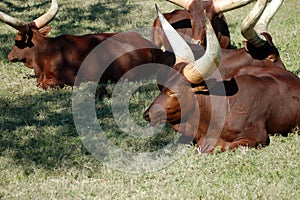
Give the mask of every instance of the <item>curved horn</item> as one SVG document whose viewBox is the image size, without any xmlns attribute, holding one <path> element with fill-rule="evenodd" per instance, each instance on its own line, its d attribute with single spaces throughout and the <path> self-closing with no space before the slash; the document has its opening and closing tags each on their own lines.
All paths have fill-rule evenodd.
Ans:
<svg viewBox="0 0 300 200">
<path fill-rule="evenodd" d="M 220 13 L 229 11 L 237 8 L 242 7 L 254 1 L 255 0 L 213 0 L 213 3 L 216 13 Z"/>
<path fill-rule="evenodd" d="M 213 5 L 216 12 L 216 13 L 220 13 L 232 10 L 246 5 L 256 0 L 212 0 Z M 196 0 L 167 0 L 167 1 L 189 10 L 189 8 L 192 2 Z"/>
<path fill-rule="evenodd" d="M 241 28 L 241 33 L 247 41 L 256 47 L 260 47 L 264 45 L 265 41 L 261 38 L 259 36 L 254 29 L 254 27 L 256 24 L 259 18 L 263 12 L 266 6 L 267 0 L 257 0 L 257 1 L 253 8 L 250 12 L 246 17 L 243 22 Z"/>
<path fill-rule="evenodd" d="M 158 16 L 164 32 L 167 37 L 170 44 L 176 56 L 176 62 L 183 59 L 184 60 L 188 62 L 193 62 L 195 59 L 192 51 L 188 44 L 185 41 L 178 33 L 169 23 L 165 18 L 161 12 L 159 10 L 156 4 L 155 5 L 157 13 Z"/>
<path fill-rule="evenodd" d="M 271 20 L 278 10 L 282 4 L 283 2 L 283 0 L 272 0 L 269 4 L 265 9 L 263 13 L 257 23 L 256 28 L 257 32 L 260 33 L 264 32 L 268 32 L 268 25 Z"/>
<path fill-rule="evenodd" d="M 212 26 L 209 20 L 206 16 L 206 13 L 205 15 L 206 33 L 207 43 L 207 47 L 205 53 L 202 57 L 186 66 L 183 71 L 184 76 L 192 83 L 197 84 L 201 82 L 212 74 L 218 67 L 221 61 L 221 48 Z"/>
<path fill-rule="evenodd" d="M 58 5 L 57 0 L 52 0 L 52 3 L 50 9 L 44 14 L 38 18 L 33 21 L 38 29 L 41 28 L 47 24 L 54 18 L 57 13 L 58 9 Z"/>
<path fill-rule="evenodd" d="M 10 16 L 0 11 L 0 20 L 4 22 L 10 26 L 14 28 L 22 33 L 27 33 L 29 31 L 29 27 L 28 23 L 25 22 Z"/>
<path fill-rule="evenodd" d="M 179 6 L 184 8 L 188 10 L 189 10 L 189 7 L 193 0 L 167 0 L 167 1 Z"/>
</svg>

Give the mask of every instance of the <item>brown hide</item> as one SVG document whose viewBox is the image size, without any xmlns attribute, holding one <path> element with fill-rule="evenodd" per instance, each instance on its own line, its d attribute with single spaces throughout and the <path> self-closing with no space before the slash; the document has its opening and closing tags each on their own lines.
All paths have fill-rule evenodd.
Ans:
<svg viewBox="0 0 300 200">
<path fill-rule="evenodd" d="M 250 47 L 248 51 L 246 48 L 234 49 L 222 49 L 222 53 L 220 66 L 218 67 L 218 71 L 215 73 L 220 73 L 222 80 L 228 80 L 235 76 L 238 71 L 245 66 L 256 66 L 264 68 L 269 67 L 274 67 L 278 68 L 287 69 L 283 63 L 280 58 L 279 52 L 272 42 L 272 37 L 267 33 L 263 33 L 267 40 L 263 46 L 259 48 L 255 48 L 250 44 L 246 43 L 243 45 Z M 204 47 L 200 45 L 196 45 L 190 44 L 192 50 L 196 59 L 200 58 L 204 55 L 205 51 Z"/>
<path fill-rule="evenodd" d="M 201 31 L 195 32 L 199 29 L 192 29 L 191 13 L 186 10 L 175 10 L 170 13 L 163 13 L 164 16 L 174 28 L 187 42 L 192 43 L 192 40 L 203 40 L 202 44 L 205 44 L 205 28 L 204 24 L 200 24 L 197 22 L 202 22 L 202 19 L 196 20 L 198 28 L 199 26 Z M 218 38 L 221 48 L 230 48 L 230 35 L 228 26 L 224 14 L 214 14 L 211 18 L 211 22 L 215 32 Z M 156 18 L 153 23 L 152 38 L 152 42 L 158 47 L 164 46 L 164 48 L 170 50 L 171 47 L 163 31 L 160 23 L 158 18 Z"/>
<path fill-rule="evenodd" d="M 15 44 L 8 56 L 9 60 L 16 62 L 23 62 L 25 66 L 33 69 L 37 79 L 37 84 L 44 89 L 58 87 L 62 87 L 65 85 L 73 85 L 78 71 L 82 63 L 88 54 L 98 45 L 109 38 L 112 38 L 117 41 L 119 45 L 110 44 L 106 44 L 106 49 L 99 53 L 98 65 L 88 68 L 84 75 L 84 80 L 98 80 L 99 77 L 94 77 L 95 71 L 105 67 L 102 63 L 105 63 L 107 58 L 113 57 L 116 50 L 121 49 L 127 53 L 116 59 L 113 63 L 107 63 L 111 65 L 101 77 L 100 82 L 106 82 L 110 80 L 113 82 L 117 81 L 124 73 L 139 65 L 153 62 L 166 63 L 172 67 L 174 60 L 173 55 L 155 48 L 151 42 L 145 39 L 137 33 L 114 33 L 92 34 L 80 36 L 68 35 L 63 35 L 52 38 L 44 36 L 51 30 L 45 33 L 43 29 L 38 30 L 32 27 L 27 34 L 18 33 L 15 40 Z M 163 55 L 167 56 L 162 60 Z M 133 51 L 128 50 L 133 48 Z"/>
<path fill-rule="evenodd" d="M 153 125 L 167 122 L 171 124 L 174 130 L 178 131 L 188 137 L 194 137 L 201 152 L 210 152 L 217 146 L 221 146 L 223 150 L 235 148 L 239 146 L 256 147 L 267 145 L 269 142 L 268 134 L 280 133 L 285 135 L 294 128 L 300 125 L 300 79 L 292 73 L 284 69 L 280 68 L 246 66 L 241 68 L 236 72 L 236 76 L 230 80 L 215 82 L 214 86 L 207 92 L 203 91 L 193 92 L 199 85 L 192 85 L 180 74 L 187 63 L 179 63 L 173 67 L 180 73 L 169 74 L 166 82 L 162 83 L 164 86 L 158 96 L 144 113 L 144 118 Z M 212 106 L 212 98 L 224 103 L 225 101 L 225 112 L 221 112 L 220 106 Z M 222 93 L 222 88 L 225 89 Z"/>
<path fill-rule="evenodd" d="M 271 36 L 269 34 L 265 33 L 269 38 L 262 47 L 256 48 L 247 43 L 244 45 L 252 47 L 247 52 L 246 48 L 242 48 L 233 50 L 222 49 L 222 57 L 219 69 L 222 79 L 227 80 L 235 76 L 238 70 L 246 66 L 255 66 L 264 68 L 273 67 L 284 69 L 287 69 L 283 63 L 280 58 L 279 53 L 277 49 L 274 45 L 271 40 Z"/>
</svg>

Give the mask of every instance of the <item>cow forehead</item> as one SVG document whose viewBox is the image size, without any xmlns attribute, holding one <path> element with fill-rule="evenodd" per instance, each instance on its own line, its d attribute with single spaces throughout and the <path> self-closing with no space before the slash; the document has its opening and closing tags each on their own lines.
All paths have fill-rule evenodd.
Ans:
<svg viewBox="0 0 300 200">
<path fill-rule="evenodd" d="M 175 93 L 185 93 L 189 91 L 188 89 L 192 87 L 191 85 L 185 78 L 182 74 L 178 73 L 174 75 L 173 76 L 168 78 L 169 79 L 163 82 L 159 82 L 157 83 L 163 86 L 161 91 L 164 92 L 166 92 L 170 90 Z"/>
</svg>

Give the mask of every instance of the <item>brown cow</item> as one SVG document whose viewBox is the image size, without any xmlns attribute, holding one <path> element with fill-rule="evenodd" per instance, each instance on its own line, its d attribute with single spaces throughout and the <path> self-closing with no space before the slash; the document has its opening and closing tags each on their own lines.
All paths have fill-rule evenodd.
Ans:
<svg viewBox="0 0 300 200">
<path fill-rule="evenodd" d="M 294 128 L 300 125 L 300 81 L 299 77 L 283 68 L 269 67 L 260 67 L 248 65 L 239 68 L 228 81 L 217 81 L 210 78 L 215 70 L 220 66 L 221 58 L 221 49 L 208 19 L 206 21 L 206 34 L 208 45 L 204 56 L 196 60 L 191 60 L 188 54 L 182 55 L 173 67 L 174 71 L 170 72 L 166 81 L 159 83 L 163 85 L 160 89 L 160 93 L 150 106 L 144 113 L 144 118 L 153 125 L 164 123 L 170 123 L 175 130 L 188 137 L 192 137 L 196 140 L 199 152 L 212 152 L 216 146 L 221 146 L 222 150 L 233 149 L 239 146 L 258 147 L 268 145 L 269 141 L 269 134 L 280 133 L 284 135 L 288 133 Z M 161 14 L 159 18 L 163 18 Z"/>
<path fill-rule="evenodd" d="M 191 22 L 191 13 L 186 10 L 175 10 L 169 13 L 163 13 L 164 16 L 169 22 L 176 31 L 180 33 L 185 40 L 190 43 L 194 43 L 196 39 L 193 39 L 193 32 Z M 212 19 L 211 22 L 215 32 L 217 34 L 218 38 L 221 48 L 231 48 L 230 41 L 230 35 L 228 26 L 224 14 L 215 14 Z M 170 46 L 164 34 L 160 23 L 158 18 L 156 18 L 153 24 L 153 28 L 151 38 L 152 42 L 158 47 L 160 48 L 164 45 L 164 49 L 170 50 Z"/>
<path fill-rule="evenodd" d="M 273 43 L 272 38 L 267 32 L 267 27 L 270 21 L 280 6 L 283 0 L 273 0 L 266 8 L 267 0 L 259 0 L 254 6 L 243 22 L 241 28 L 241 34 L 248 40 L 243 42 L 245 48 L 235 49 L 221 49 L 222 57 L 219 69 L 219 71 L 223 80 L 230 80 L 240 68 L 247 65 L 251 66 L 268 67 L 278 67 L 284 69 L 286 69 L 280 58 L 279 52 Z M 165 22 L 163 26 L 166 34 L 174 52 L 184 55 L 188 52 L 188 56 L 191 60 L 203 56 L 205 50 L 203 46 L 199 45 L 187 44 L 182 38 L 174 29 L 174 28 L 164 21 Z M 260 37 L 254 29 L 257 23 L 264 28 L 259 29 L 264 40 Z M 191 47 L 193 51 L 187 51 Z"/>
<path fill-rule="evenodd" d="M 97 67 L 91 66 L 86 69 L 81 79 L 95 81 L 100 77 L 96 77 L 94 72 L 106 68 L 103 63 L 108 62 L 108 59 L 112 58 L 120 52 L 124 52 L 124 55 L 119 56 L 112 63 L 108 63 L 109 65 L 108 69 L 103 73 L 100 81 L 105 82 L 109 80 L 113 82 L 117 81 L 123 74 L 136 66 L 148 63 L 158 62 L 162 56 L 170 56 L 171 64 L 165 63 L 166 59 L 163 60 L 162 64 L 172 65 L 174 61 L 173 55 L 155 48 L 153 44 L 137 33 L 133 32 L 123 33 L 112 33 L 92 34 L 80 36 L 66 35 L 62 35 L 52 38 L 46 36 L 51 29 L 50 27 L 46 26 L 55 16 L 58 9 L 58 5 L 56 0 L 52 0 L 52 4 L 49 10 L 43 15 L 30 23 L 27 23 L 12 17 L 0 11 L 0 19 L 6 23 L 19 31 L 15 39 L 15 44 L 8 56 L 9 60 L 13 62 L 22 62 L 26 66 L 33 69 L 37 79 L 37 84 L 44 89 L 58 87 L 62 87 L 65 85 L 73 85 L 78 71 L 82 63 L 88 54 L 99 44 L 110 39 L 105 45 L 106 49 L 99 53 Z M 149 69 L 149 73 L 156 70 Z"/>
<path fill-rule="evenodd" d="M 166 0 L 187 9 L 185 10 L 177 10 L 164 16 L 168 19 L 171 24 L 175 26 L 175 29 L 187 36 L 186 38 L 193 43 L 197 43 L 205 45 L 205 33 L 204 18 L 203 12 L 205 9 L 207 15 L 211 22 L 219 40 L 220 44 L 222 48 L 230 48 L 230 36 L 228 27 L 224 15 L 221 13 L 231 10 L 244 6 L 254 1 L 255 0 L 210 0 L 206 1 L 198 0 Z M 160 41 L 164 40 L 165 38 L 162 31 L 160 30 L 161 26 L 158 22 L 160 20 L 156 19 L 153 26 L 154 26 L 153 35 L 153 42 L 158 45 L 161 45 Z M 192 27 L 188 27 L 190 23 Z M 169 45 L 165 48 L 168 49 Z M 182 29 L 179 27 L 185 27 Z"/>
</svg>

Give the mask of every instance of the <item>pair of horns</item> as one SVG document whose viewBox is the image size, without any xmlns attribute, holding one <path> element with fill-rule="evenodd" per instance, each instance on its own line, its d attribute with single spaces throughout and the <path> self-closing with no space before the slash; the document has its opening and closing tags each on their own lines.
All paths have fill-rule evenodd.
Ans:
<svg viewBox="0 0 300 200">
<path fill-rule="evenodd" d="M 265 9 L 263 13 L 259 19 L 255 27 L 258 33 L 268 32 L 268 25 L 273 17 L 281 6 L 284 0 L 272 0 L 269 4 Z"/>
<path fill-rule="evenodd" d="M 255 0 L 212 0 L 212 5 L 216 13 L 220 13 L 232 10 L 246 5 L 254 1 Z M 186 9 L 189 10 L 190 8 L 191 3 L 196 0 L 166 0 L 170 2 Z"/>
<path fill-rule="evenodd" d="M 244 20 L 241 27 L 241 32 L 245 39 L 254 46 L 256 47 L 260 47 L 264 45 L 265 44 L 265 40 L 261 38 L 259 34 L 257 33 L 269 32 L 268 31 L 268 25 L 271 20 L 282 4 L 284 0 L 272 0 L 270 4 L 266 7 L 267 1 L 268 0 L 258 0 L 251 12 L 250 12 Z M 255 25 L 258 32 L 254 30 Z"/>
<path fill-rule="evenodd" d="M 241 32 L 244 38 L 255 47 L 260 47 L 265 44 L 265 40 L 259 36 L 258 32 L 259 33 L 267 32 L 268 25 L 274 15 L 282 4 L 284 0 L 272 0 L 268 7 L 266 9 L 267 0 L 258 0 L 251 12 L 247 16 L 244 20 L 241 26 Z M 256 0 L 212 0 L 212 5 L 216 13 L 220 13 L 232 10 L 246 5 Z M 191 3 L 196 0 L 166 0 L 189 10 Z M 258 34 L 254 29 L 255 24 Z"/>
<path fill-rule="evenodd" d="M 10 16 L 0 11 L 0 20 L 4 22 L 17 30 L 22 33 L 27 33 L 29 30 L 30 29 L 29 24 L 23 21 Z M 52 0 L 52 3 L 50 8 L 46 13 L 34 20 L 33 21 L 33 22 L 38 29 L 41 28 L 47 24 L 54 18 L 57 13 L 58 9 L 58 5 L 57 0 Z"/>
<path fill-rule="evenodd" d="M 220 63 L 221 59 L 221 49 L 217 38 L 215 34 L 212 26 L 208 18 L 205 16 L 206 31 L 207 45 L 205 53 L 201 58 L 195 60 L 193 53 L 190 47 L 178 33 L 169 23 L 158 9 L 157 5 L 155 5 L 159 19 L 161 23 L 163 30 L 167 37 L 176 56 L 176 63 L 181 62 L 187 62 L 188 64 L 183 71 L 183 75 L 192 83 L 196 84 L 201 82 L 208 77 L 216 70 Z"/>
</svg>

